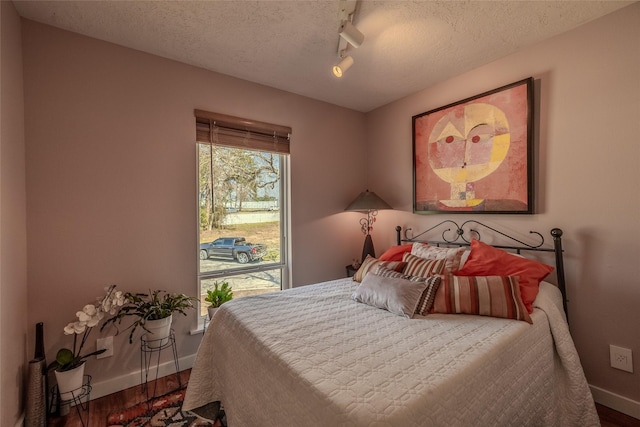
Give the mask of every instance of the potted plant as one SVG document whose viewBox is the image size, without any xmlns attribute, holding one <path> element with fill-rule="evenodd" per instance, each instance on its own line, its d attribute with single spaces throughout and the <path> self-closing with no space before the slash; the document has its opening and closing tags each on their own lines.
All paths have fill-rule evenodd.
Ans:
<svg viewBox="0 0 640 427">
<path fill-rule="evenodd" d="M 73 335 L 73 349 L 62 348 L 57 352 L 55 361 L 48 366 L 47 370 L 54 370 L 61 399 L 66 400 L 72 399 L 75 391 L 76 396 L 83 384 L 85 362 L 88 357 L 103 353 L 105 349 L 97 350 L 83 355 L 83 350 L 92 329 L 102 320 L 106 313 L 115 314 L 117 305 L 122 305 L 124 300 L 122 292 L 115 291 L 115 284 L 106 288 L 106 295 L 98 300 L 98 304 L 86 304 L 81 311 L 76 312 L 77 320 L 68 324 L 64 329 L 65 335 Z M 81 337 L 78 344 L 78 335 Z"/>
<path fill-rule="evenodd" d="M 223 281 L 220 285 L 216 280 L 214 283 L 214 289 L 207 290 L 207 295 L 205 298 L 205 302 L 210 303 L 207 307 L 210 321 L 211 320 L 216 310 L 224 303 L 231 300 L 233 297 L 233 292 L 227 281 Z"/>
<path fill-rule="evenodd" d="M 199 301 L 195 298 L 179 293 L 170 293 L 160 290 L 154 290 L 147 294 L 141 293 L 124 293 L 124 302 L 115 315 L 106 321 L 101 330 L 108 324 L 120 324 L 125 317 L 131 316 L 135 318 L 132 324 L 125 329 L 131 329 L 128 342 L 133 343 L 133 336 L 137 328 L 141 327 L 147 334 L 145 341 L 149 347 L 154 348 L 160 347 L 168 342 L 173 317 L 173 313 L 179 313 L 186 316 L 186 310 L 194 308 L 194 302 Z"/>
</svg>

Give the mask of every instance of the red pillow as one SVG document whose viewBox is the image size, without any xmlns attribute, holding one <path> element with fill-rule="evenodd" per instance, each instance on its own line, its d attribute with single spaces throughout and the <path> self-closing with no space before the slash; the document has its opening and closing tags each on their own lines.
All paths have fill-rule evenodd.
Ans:
<svg viewBox="0 0 640 427">
<path fill-rule="evenodd" d="M 462 269 L 454 273 L 457 276 L 518 276 L 521 296 L 524 304 L 528 312 L 532 313 L 533 309 L 532 304 L 538 293 L 540 281 L 553 271 L 553 267 L 536 261 L 520 257 L 497 248 L 488 245 L 477 240 L 472 240 L 470 254 Z"/>
<path fill-rule="evenodd" d="M 412 248 L 412 244 L 406 244 L 404 245 L 394 246 L 390 248 L 381 255 L 377 260 L 384 261 L 402 261 L 403 254 L 407 252 L 411 252 Z"/>
</svg>

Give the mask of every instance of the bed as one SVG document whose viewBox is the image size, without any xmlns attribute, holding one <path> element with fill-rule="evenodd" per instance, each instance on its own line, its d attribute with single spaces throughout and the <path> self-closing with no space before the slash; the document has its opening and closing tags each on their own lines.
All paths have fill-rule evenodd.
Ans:
<svg viewBox="0 0 640 427">
<path fill-rule="evenodd" d="M 475 221 L 467 221 L 459 227 L 454 221 L 445 221 L 441 241 L 425 243 L 418 238 L 402 238 L 398 228 L 398 248 L 421 244 L 420 248 L 463 248 L 457 272 L 473 266 L 476 246 L 481 240 L 480 228 L 484 227 L 514 241 L 517 245 L 493 245 L 491 250 L 522 252 L 533 251 L 555 251 L 558 287 L 542 280 L 539 284 L 530 312 L 519 302 L 514 310 L 486 312 L 481 315 L 451 314 L 442 298 L 445 291 L 468 281 L 483 283 L 487 277 L 440 274 L 441 283 L 434 292 L 428 311 L 416 315 L 411 301 L 408 316 L 387 300 L 388 310 L 366 301 L 366 290 L 386 292 L 388 280 L 396 280 L 404 299 L 410 279 L 394 277 L 387 261 L 375 260 L 379 265 L 357 281 L 347 278 L 230 301 L 217 311 L 202 340 L 191 374 L 183 409 L 192 410 L 220 400 L 224 406 L 229 426 L 583 426 L 599 425 L 597 414 L 566 320 L 561 238 L 562 231 L 553 230 L 554 248 L 546 248 L 542 234 L 534 233 L 533 237 L 542 241 L 529 244 Z M 501 277 L 501 286 L 517 300 L 524 301 L 524 295 L 517 294 L 518 280 Z M 466 306 L 461 295 L 451 298 L 458 313 L 464 313 Z M 413 280 L 413 291 L 421 289 L 417 305 L 424 304 L 427 286 L 422 288 Z M 383 279 L 383 270 L 392 276 Z M 364 303 L 356 300 L 364 295 Z"/>
</svg>

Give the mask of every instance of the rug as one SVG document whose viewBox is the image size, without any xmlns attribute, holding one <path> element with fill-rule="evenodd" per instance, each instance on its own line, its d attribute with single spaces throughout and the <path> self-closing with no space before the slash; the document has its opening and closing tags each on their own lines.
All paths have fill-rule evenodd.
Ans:
<svg viewBox="0 0 640 427">
<path fill-rule="evenodd" d="M 121 411 L 109 414 L 107 421 L 107 427 L 140 427 L 144 426 L 155 427 L 222 427 L 221 419 L 224 419 L 224 411 L 218 406 L 208 413 L 213 413 L 212 419 L 216 419 L 215 423 L 203 418 L 198 417 L 195 413 L 188 411 L 182 411 L 181 409 L 186 389 L 183 388 L 178 390 L 136 405 Z"/>
</svg>

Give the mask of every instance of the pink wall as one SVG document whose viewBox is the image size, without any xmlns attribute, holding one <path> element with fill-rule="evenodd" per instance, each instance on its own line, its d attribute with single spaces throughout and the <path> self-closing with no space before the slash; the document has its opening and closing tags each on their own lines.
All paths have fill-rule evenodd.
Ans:
<svg viewBox="0 0 640 427">
<path fill-rule="evenodd" d="M 20 19 L 11 2 L 2 1 L 0 14 L 1 22 L 1 75 L 0 138 L 0 367 L 0 409 L 2 425 L 15 425 L 22 411 L 23 379 L 27 359 L 33 357 L 33 352 L 28 357 L 26 350 L 27 332 L 29 325 L 27 318 L 27 257 L 25 171 L 25 153 L 22 51 L 20 33 Z"/>
<path fill-rule="evenodd" d="M 103 286 L 114 283 L 124 290 L 143 292 L 152 287 L 196 294 L 196 165 L 194 108 L 291 126 L 293 130 L 291 154 L 291 283 L 295 286 L 344 276 L 344 266 L 359 249 L 358 230 L 342 210 L 365 185 L 365 164 L 354 162 L 364 145 L 365 119 L 363 114 L 100 41 L 29 21 L 23 21 L 27 156 L 27 207 L 29 250 L 29 323 L 45 322 L 47 354 L 52 355 L 62 345 L 71 341 L 61 333 L 64 325 L 73 319 L 76 311 L 102 293 Z M 125 334 L 116 338 L 116 357 L 90 361 L 87 368 L 97 382 L 139 370 L 139 346 L 127 344 Z M 189 329 L 195 326 L 195 315 L 174 321 L 181 356 L 194 355 L 201 337 L 188 335 Z"/>
<path fill-rule="evenodd" d="M 193 108 L 199 108 L 293 127 L 291 166 L 291 234 L 292 284 L 301 285 L 344 275 L 343 266 L 359 253 L 363 239 L 357 227 L 358 215 L 341 211 L 366 185 L 397 209 L 379 213 L 374 238 L 378 252 L 393 244 L 395 224 L 419 228 L 439 219 L 411 214 L 411 116 L 532 75 L 537 80 L 539 113 L 537 185 L 539 213 L 532 216 L 488 216 L 480 218 L 525 234 L 530 229 L 548 230 L 556 225 L 564 229 L 572 330 L 590 384 L 640 401 L 638 355 L 635 375 L 613 370 L 608 365 L 608 343 L 629 348 L 640 356 L 640 337 L 636 334 L 640 243 L 640 202 L 635 173 L 640 154 L 637 142 L 639 108 L 638 3 L 572 32 L 447 81 L 366 115 L 23 20 L 27 189 L 29 326 L 44 320 L 48 356 L 66 341 L 61 329 L 77 309 L 100 294 L 104 285 L 116 282 L 122 289 L 142 291 L 152 286 L 195 294 L 195 258 L 196 231 Z M 117 337 L 115 357 L 88 363 L 95 382 L 139 369 L 138 348 L 125 343 L 127 337 Z M 25 310 L 24 287 L 11 287 L 8 301 L 3 271 L 1 358 L 20 364 L 7 349 L 5 334 L 5 305 Z M 200 336 L 188 337 L 192 317 L 176 322 L 181 356 L 195 353 Z M 3 1 L 3 64 L 2 156 L 5 146 L 4 74 L 5 6 Z M 15 393 L 16 377 L 6 387 L 3 373 L 3 414 L 7 387 Z M 360 162 L 365 146 L 369 163 Z M 2 268 L 5 255 L 3 232 Z M 0 212 L 4 223 L 6 206 Z"/>
<path fill-rule="evenodd" d="M 367 130 L 369 146 L 368 184 L 382 197 L 399 210 L 379 216 L 380 226 L 390 230 L 397 224 L 419 230 L 435 224 L 448 216 L 418 216 L 412 214 L 412 153 L 411 116 L 532 76 L 536 79 L 538 113 L 537 182 L 538 214 L 531 216 L 487 215 L 474 218 L 492 224 L 503 224 L 509 229 L 526 235 L 530 229 L 545 231 L 557 226 L 565 231 L 564 241 L 571 330 L 590 384 L 634 400 L 636 411 L 640 411 L 640 335 L 637 331 L 640 323 L 640 196 L 637 173 L 640 156 L 640 79 L 640 4 L 635 4 L 570 32 L 417 93 L 367 114 Z M 635 354 L 633 375 L 609 367 L 609 344 L 630 348 Z M 384 244 L 393 245 L 393 237 L 390 232 Z M 391 174 L 377 174 L 378 170 L 394 170 Z M 454 217 L 462 221 L 472 217 L 463 215 Z"/>
</svg>

